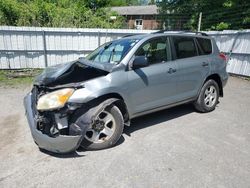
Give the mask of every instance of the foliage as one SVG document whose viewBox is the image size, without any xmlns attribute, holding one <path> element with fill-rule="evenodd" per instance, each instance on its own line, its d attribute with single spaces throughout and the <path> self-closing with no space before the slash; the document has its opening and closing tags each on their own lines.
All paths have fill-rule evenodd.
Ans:
<svg viewBox="0 0 250 188">
<path fill-rule="evenodd" d="M 201 29 L 204 30 L 217 29 L 215 30 L 232 29 L 245 29 L 250 27 L 250 5 L 249 0 L 194 0 L 163 0 L 157 4 L 159 6 L 160 14 L 159 19 L 162 23 L 162 27 L 169 29 L 179 29 L 196 30 L 198 25 L 199 13 L 202 12 L 202 20 Z"/>
<path fill-rule="evenodd" d="M 216 25 L 215 30 L 219 30 L 218 31 L 227 29 L 231 26 L 227 23 L 221 22 L 220 23 Z"/>
<path fill-rule="evenodd" d="M 139 5 L 140 4 L 138 0 L 110 0 L 110 4 L 109 2 L 108 6 L 124 6 L 135 5 Z"/>
<path fill-rule="evenodd" d="M 156 17 L 161 23 L 162 28 L 176 30 L 196 30 L 198 25 L 199 13 L 202 12 L 201 30 L 243 29 L 250 28 L 250 4 L 249 0 L 167 0 L 102 0 L 0 0 L 0 25 L 25 26 L 54 27 L 71 27 L 104 28 L 122 28 L 124 25 L 124 18 L 106 7 L 148 4 L 154 4 L 156 1 L 159 8 L 159 16 Z M 116 16 L 117 19 L 111 20 L 110 16 Z"/>
<path fill-rule="evenodd" d="M 118 16 L 116 12 L 112 12 L 109 8 L 105 8 L 111 3 L 111 0 L 104 1 L 100 0 L 0 0 L 0 25 L 25 26 L 55 27 L 73 27 L 104 28 L 121 28 L 124 21 L 122 16 Z M 110 17 L 115 16 L 118 18 L 115 20 L 111 20 Z"/>
<path fill-rule="evenodd" d="M 0 87 L 7 86 L 12 86 L 16 87 L 17 86 L 19 87 L 25 85 L 30 85 L 32 82 L 35 76 L 36 76 L 42 72 L 42 69 L 24 69 L 22 70 L 0 70 Z"/>
</svg>

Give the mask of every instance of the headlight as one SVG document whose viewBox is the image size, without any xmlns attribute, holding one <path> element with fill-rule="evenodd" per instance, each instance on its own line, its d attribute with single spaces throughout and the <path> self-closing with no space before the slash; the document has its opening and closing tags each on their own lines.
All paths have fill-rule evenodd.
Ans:
<svg viewBox="0 0 250 188">
<path fill-rule="evenodd" d="M 37 110 L 51 110 L 63 107 L 68 100 L 71 95 L 73 94 L 74 90 L 75 89 L 67 88 L 66 89 L 62 89 L 46 94 L 42 96 L 38 99 L 37 108 Z"/>
</svg>

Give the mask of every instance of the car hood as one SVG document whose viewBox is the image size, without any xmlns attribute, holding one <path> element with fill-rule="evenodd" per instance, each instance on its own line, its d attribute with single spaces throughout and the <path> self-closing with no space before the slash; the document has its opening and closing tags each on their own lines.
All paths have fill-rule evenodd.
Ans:
<svg viewBox="0 0 250 188">
<path fill-rule="evenodd" d="M 53 66 L 45 68 L 43 72 L 35 78 L 34 83 L 34 85 L 43 86 L 59 85 L 70 84 L 74 84 L 98 77 L 106 75 L 112 71 L 115 65 L 114 64 L 104 63 L 103 64 L 90 61 L 84 58 L 79 58 L 78 60 L 62 64 L 60 64 Z"/>
</svg>

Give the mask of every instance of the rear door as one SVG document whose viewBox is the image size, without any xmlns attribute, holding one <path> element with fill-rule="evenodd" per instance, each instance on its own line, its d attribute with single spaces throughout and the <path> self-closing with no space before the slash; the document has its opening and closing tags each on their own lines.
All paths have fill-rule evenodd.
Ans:
<svg viewBox="0 0 250 188">
<path fill-rule="evenodd" d="M 177 95 L 179 101 L 189 99 L 197 96 L 198 92 L 202 85 L 205 78 L 206 78 L 210 71 L 209 56 L 205 55 L 201 55 L 201 51 L 194 36 L 172 36 L 172 42 L 174 51 L 175 59 L 178 68 L 178 72 L 176 72 L 178 78 L 177 81 Z"/>
<path fill-rule="evenodd" d="M 134 114 L 145 111 L 164 106 L 171 103 L 176 102 L 175 95 L 176 97 L 176 78 L 175 74 L 176 70 L 176 66 L 175 62 L 171 61 L 171 52 L 170 47 L 169 38 L 165 37 L 158 37 L 151 39 L 142 44 L 135 54 L 135 56 L 146 56 L 148 60 L 150 65 L 147 67 L 137 69 L 128 71 L 128 76 L 130 96 L 135 111 L 133 112 Z"/>
</svg>

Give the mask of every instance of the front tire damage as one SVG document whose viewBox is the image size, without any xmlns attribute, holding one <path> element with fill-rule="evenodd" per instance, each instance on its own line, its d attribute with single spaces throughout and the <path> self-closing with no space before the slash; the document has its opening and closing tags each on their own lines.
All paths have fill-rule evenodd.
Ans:
<svg viewBox="0 0 250 188">
<path fill-rule="evenodd" d="M 75 122 L 82 129 L 87 130 L 84 132 L 82 132 L 83 139 L 81 145 L 84 149 L 89 150 L 99 150 L 108 148 L 114 146 L 120 138 L 124 127 L 124 123 L 123 116 L 118 107 L 113 104 L 117 99 L 108 99 L 98 105 L 95 105 L 86 110 L 82 109 L 78 110 L 75 115 L 72 119 L 72 122 Z"/>
</svg>

